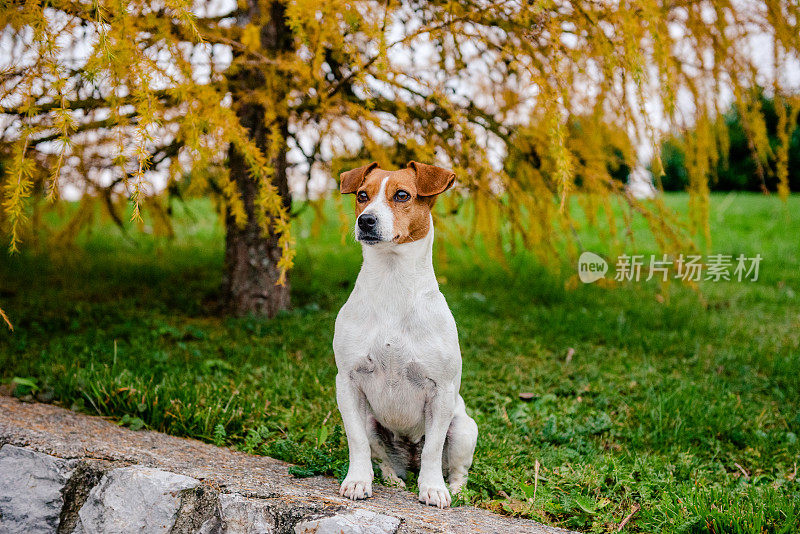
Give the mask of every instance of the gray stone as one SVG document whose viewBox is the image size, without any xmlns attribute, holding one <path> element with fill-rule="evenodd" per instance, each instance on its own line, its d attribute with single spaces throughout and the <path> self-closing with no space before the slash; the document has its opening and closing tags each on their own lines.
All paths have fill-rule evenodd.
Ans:
<svg viewBox="0 0 800 534">
<path fill-rule="evenodd" d="M 275 520 L 269 509 L 267 502 L 261 499 L 248 498 L 237 494 L 220 494 L 219 500 L 218 514 L 204 523 L 201 527 L 198 534 L 271 534 L 276 532 Z"/>
<path fill-rule="evenodd" d="M 87 500 L 78 513 L 79 521 L 74 532 L 84 534 L 116 534 L 140 532 L 150 534 L 169 533 L 175 523 L 177 514 L 181 504 L 181 492 L 194 488 L 201 483 L 197 480 L 190 477 L 152 468 L 138 467 L 125 467 L 110 470 L 90 492 Z"/>
<path fill-rule="evenodd" d="M 192 489 L 184 491 L 182 495 L 181 506 L 177 513 L 177 518 L 170 534 L 198 534 L 204 524 L 215 519 L 219 510 L 219 489 L 210 484 L 202 484 Z"/>
<path fill-rule="evenodd" d="M 0 532 L 6 534 L 27 533 L 34 534 L 55 532 L 58 526 L 60 514 L 64 503 L 62 492 L 77 462 L 58 458 L 43 453 L 6 444 L 0 448 Z"/>
<path fill-rule="evenodd" d="M 350 512 L 299 523 L 294 528 L 296 534 L 392 534 L 396 532 L 400 524 L 400 519 L 386 515 L 380 514 L 367 510 L 358 509 Z"/>
<path fill-rule="evenodd" d="M 109 470 L 115 468 L 112 463 L 104 460 L 86 459 L 80 462 L 72 473 L 66 485 L 62 490 L 64 501 L 60 516 L 60 523 L 56 534 L 71 534 L 75 529 L 79 519 L 78 512 L 88 498 L 90 490 L 99 483 L 102 478 Z"/>
</svg>

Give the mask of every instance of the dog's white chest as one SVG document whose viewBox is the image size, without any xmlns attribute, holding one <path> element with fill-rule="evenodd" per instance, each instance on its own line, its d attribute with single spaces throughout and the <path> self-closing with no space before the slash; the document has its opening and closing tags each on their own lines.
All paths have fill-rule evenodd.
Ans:
<svg viewBox="0 0 800 534">
<path fill-rule="evenodd" d="M 375 417 L 384 427 L 417 440 L 424 434 L 424 407 L 426 398 L 433 383 L 424 365 L 417 359 L 412 346 L 404 340 L 395 336 L 378 334 L 369 346 L 368 354 L 356 363 L 355 369 L 351 373 L 351 377 L 363 392 Z"/>
<path fill-rule="evenodd" d="M 334 347 L 339 370 L 345 372 L 363 393 L 375 418 L 386 428 L 417 441 L 424 435 L 425 421 L 425 403 L 434 386 L 455 381 L 460 374 L 460 356 L 455 324 L 442 295 L 437 291 L 410 297 L 405 306 L 397 307 L 380 303 L 359 292 L 357 288 L 337 317 Z"/>
</svg>

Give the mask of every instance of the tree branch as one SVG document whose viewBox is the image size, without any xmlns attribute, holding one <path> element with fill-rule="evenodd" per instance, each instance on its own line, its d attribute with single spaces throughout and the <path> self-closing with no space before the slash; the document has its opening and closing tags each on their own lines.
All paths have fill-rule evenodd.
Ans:
<svg viewBox="0 0 800 534">
<path fill-rule="evenodd" d="M 72 135 L 101 128 L 110 128 L 119 125 L 126 119 L 134 119 L 138 118 L 138 113 L 133 112 L 128 114 L 117 117 L 110 117 L 102 120 L 90 121 L 92 122 L 82 124 L 70 131 L 70 135 Z M 36 146 L 40 144 L 57 140 L 64 135 L 60 133 L 57 133 L 33 140 L 29 141 L 31 146 Z M 130 124 L 136 124 L 135 120 Z"/>
<path fill-rule="evenodd" d="M 110 108 L 116 105 L 130 105 L 135 103 L 136 101 L 131 95 L 120 98 L 115 102 L 111 102 L 109 99 L 93 97 L 68 101 L 66 102 L 65 109 L 74 110 L 80 109 L 89 111 L 104 108 Z M 57 109 L 62 109 L 62 102 L 54 100 L 29 107 L 0 107 L 0 114 L 30 117 L 33 110 L 33 115 L 41 115 Z M 159 90 L 152 93 L 155 97 L 172 105 L 176 105 L 180 104 L 166 90 Z"/>
</svg>

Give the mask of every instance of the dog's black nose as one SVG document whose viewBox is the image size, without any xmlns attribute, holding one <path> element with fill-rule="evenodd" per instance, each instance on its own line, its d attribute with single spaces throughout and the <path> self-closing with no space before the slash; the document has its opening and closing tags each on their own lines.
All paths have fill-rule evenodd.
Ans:
<svg viewBox="0 0 800 534">
<path fill-rule="evenodd" d="M 361 214 L 358 219 L 358 225 L 361 230 L 366 231 L 370 231 L 374 229 L 377 223 L 377 218 L 372 214 Z"/>
</svg>

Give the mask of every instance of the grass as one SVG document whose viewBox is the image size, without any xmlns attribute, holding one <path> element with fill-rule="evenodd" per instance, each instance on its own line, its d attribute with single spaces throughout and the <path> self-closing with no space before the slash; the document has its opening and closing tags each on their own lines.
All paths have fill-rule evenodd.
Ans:
<svg viewBox="0 0 800 534">
<path fill-rule="evenodd" d="M 764 256 L 758 282 L 704 282 L 701 297 L 676 283 L 664 288 L 642 282 L 611 289 L 585 285 L 566 291 L 563 277 L 546 272 L 524 253 L 511 258 L 505 267 L 464 246 L 437 244 L 437 273 L 457 322 L 464 361 L 462 395 L 481 432 L 468 487 L 455 504 L 467 503 L 582 531 L 611 532 L 639 505 L 625 527 L 626 532 L 790 533 L 800 531 L 800 482 L 797 477 L 800 425 L 800 200 L 796 195 L 785 206 L 773 197 L 735 195 L 712 198 L 713 252 Z M 357 244 L 343 239 L 337 222 L 324 223 L 316 232 L 305 215 L 297 221 L 298 259 L 292 276 L 294 308 L 273 320 L 218 318 L 212 313 L 221 274 L 223 234 L 207 203 L 194 202 L 178 209 L 177 239 L 171 241 L 136 233 L 136 247 L 121 239 L 118 230 L 104 224 L 81 236 L 78 248 L 30 251 L 0 260 L 0 303 L 15 324 L 15 333 L 0 333 L 0 380 L 20 394 L 111 417 L 135 429 L 145 427 L 288 460 L 297 476 L 325 473 L 342 477 L 347 467 L 346 445 L 334 399 L 335 368 L 331 346 L 335 314 L 351 290 L 361 260 Z M 590 249 L 603 253 L 598 231 L 586 225 L 578 230 Z M 673 194 L 666 199 L 678 210 L 685 209 L 686 196 Z M 651 252 L 652 243 L 642 238 L 637 250 Z M 534 395 L 528 403 L 519 399 L 521 391 Z"/>
</svg>

